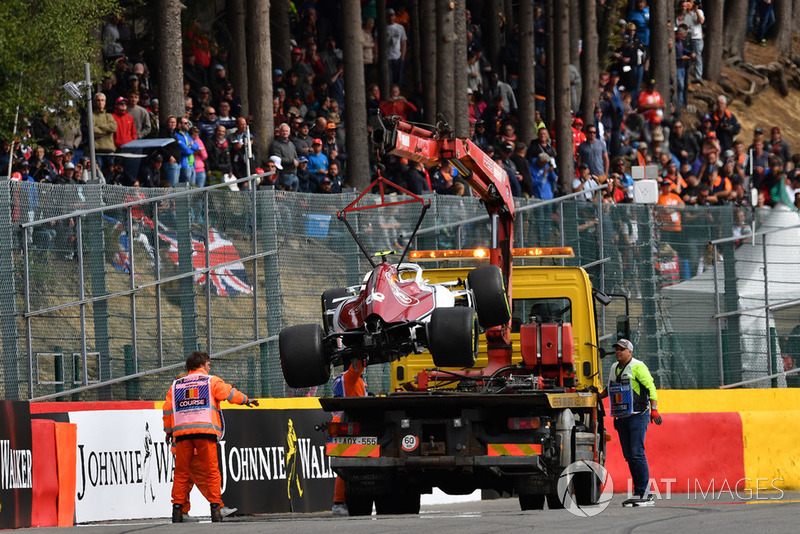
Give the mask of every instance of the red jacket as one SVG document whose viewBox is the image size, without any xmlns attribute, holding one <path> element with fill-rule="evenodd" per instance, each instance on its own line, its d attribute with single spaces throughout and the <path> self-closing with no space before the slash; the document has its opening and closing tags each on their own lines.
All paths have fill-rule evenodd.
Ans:
<svg viewBox="0 0 800 534">
<path fill-rule="evenodd" d="M 129 142 L 137 139 L 137 131 L 133 117 L 126 110 L 122 112 L 116 109 L 112 115 L 117 124 L 117 129 L 114 135 L 114 142 L 116 147 L 118 148 Z"/>
</svg>

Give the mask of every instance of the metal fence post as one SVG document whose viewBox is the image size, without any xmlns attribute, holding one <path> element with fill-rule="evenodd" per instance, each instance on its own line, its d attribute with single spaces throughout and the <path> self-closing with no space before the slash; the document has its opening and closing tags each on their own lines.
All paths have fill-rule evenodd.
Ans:
<svg viewBox="0 0 800 534">
<path fill-rule="evenodd" d="M 11 189 L 14 182 L 7 180 L 0 183 L 0 330 L 2 330 L 2 359 L 5 399 L 20 399 L 20 376 L 17 340 L 18 333 L 17 310 L 17 300 L 14 270 L 15 242 L 11 219 L 12 207 L 16 204 L 11 201 Z"/>
<path fill-rule="evenodd" d="M 196 297 L 196 289 L 193 277 L 185 277 L 179 281 L 181 317 L 182 322 L 183 358 L 190 353 L 197 350 Z M 176 211 L 175 215 L 177 231 L 179 266 L 179 274 L 190 273 L 194 272 L 193 259 L 193 245 L 191 232 L 190 209 L 190 197 L 186 195 L 176 198 Z"/>
<path fill-rule="evenodd" d="M 718 252 L 717 245 L 713 243 L 712 248 L 712 258 L 714 285 L 715 301 L 715 315 L 718 315 L 715 321 L 717 338 L 718 356 L 719 386 L 725 386 L 724 363 L 721 322 L 723 318 L 718 317 L 721 313 L 720 296 L 718 277 L 718 265 L 717 256 Z"/>
<path fill-rule="evenodd" d="M 90 213 L 84 217 L 88 255 L 88 265 L 91 280 L 90 284 L 92 296 L 107 295 L 106 250 L 103 215 L 99 213 Z M 100 300 L 92 303 L 92 318 L 94 350 L 100 353 L 100 360 L 99 379 L 104 380 L 112 377 L 108 301 Z M 97 208 L 104 206 L 103 195 L 103 185 L 83 185 L 88 208 Z M 98 400 L 112 400 L 112 388 L 99 388 L 98 393 Z"/>
</svg>

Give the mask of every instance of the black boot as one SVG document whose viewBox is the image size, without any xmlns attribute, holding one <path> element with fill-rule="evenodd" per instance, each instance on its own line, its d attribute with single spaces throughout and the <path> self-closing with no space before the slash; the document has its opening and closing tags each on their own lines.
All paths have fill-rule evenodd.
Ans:
<svg viewBox="0 0 800 534">
<path fill-rule="evenodd" d="M 175 503 L 172 508 L 172 523 L 182 523 L 183 521 L 182 505 Z"/>
<path fill-rule="evenodd" d="M 211 519 L 212 522 L 222 522 L 222 516 L 219 503 L 213 503 L 210 505 Z"/>
</svg>

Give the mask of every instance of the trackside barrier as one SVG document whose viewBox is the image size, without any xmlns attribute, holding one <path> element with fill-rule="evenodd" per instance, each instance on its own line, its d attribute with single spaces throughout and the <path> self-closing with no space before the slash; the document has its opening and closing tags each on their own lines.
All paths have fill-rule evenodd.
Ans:
<svg viewBox="0 0 800 534">
<path fill-rule="evenodd" d="M 160 402 L 33 403 L 2 401 L 0 405 L 0 450 L 3 463 L 0 491 L 0 528 L 16 528 L 34 525 L 69 525 L 77 523 L 106 520 L 169 517 L 173 462 L 162 428 Z M 798 390 L 676 390 L 659 392 L 659 406 L 665 420 L 661 426 L 650 426 L 646 443 L 653 489 L 661 493 L 725 494 L 729 492 L 774 492 L 800 488 L 800 465 L 795 461 L 800 451 L 800 429 L 789 421 L 797 421 L 800 411 L 788 409 L 797 406 Z M 334 475 L 325 456 L 325 435 L 314 427 L 328 422 L 331 416 L 320 409 L 317 398 L 264 399 L 259 409 L 224 405 L 226 431 L 219 448 L 224 504 L 237 507 L 241 514 L 320 511 L 331 509 Z M 617 492 L 628 492 L 630 478 L 612 422 L 608 422 L 612 440 L 608 443 L 606 464 Z M 191 493 L 192 515 L 208 515 L 208 505 L 196 489 Z"/>
</svg>

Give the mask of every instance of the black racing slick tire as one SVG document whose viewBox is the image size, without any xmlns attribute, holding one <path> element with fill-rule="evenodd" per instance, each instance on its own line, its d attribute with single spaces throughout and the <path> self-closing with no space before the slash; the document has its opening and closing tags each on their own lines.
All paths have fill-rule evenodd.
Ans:
<svg viewBox="0 0 800 534">
<path fill-rule="evenodd" d="M 326 383 L 329 379 L 331 373 L 330 364 L 326 358 L 324 352 L 323 340 L 324 334 L 322 328 L 316 324 L 305 324 L 284 328 L 279 335 L 279 353 L 281 366 L 286 383 L 293 388 L 300 388 L 316 386 Z"/>
<path fill-rule="evenodd" d="M 471 367 L 476 363 L 478 348 L 478 330 L 477 315 L 474 309 L 470 307 L 456 307 L 454 308 L 440 308 L 433 311 L 428 328 L 428 346 L 436 367 Z"/>
<path fill-rule="evenodd" d="M 375 499 L 375 507 L 377 515 L 419 514 L 420 506 L 420 492 L 411 490 L 404 490 L 385 495 L 380 496 Z"/>
<path fill-rule="evenodd" d="M 474 269 L 468 274 L 467 281 L 468 287 L 473 293 L 480 326 L 485 329 L 505 324 L 510 320 L 511 313 L 502 273 L 499 267 L 495 265 L 484 265 Z"/>
</svg>

